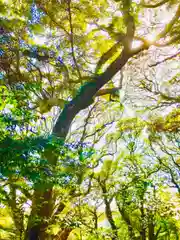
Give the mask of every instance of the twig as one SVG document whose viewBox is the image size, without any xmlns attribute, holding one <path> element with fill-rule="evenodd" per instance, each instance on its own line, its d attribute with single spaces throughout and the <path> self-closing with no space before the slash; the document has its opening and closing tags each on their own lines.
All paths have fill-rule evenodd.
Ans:
<svg viewBox="0 0 180 240">
<path fill-rule="evenodd" d="M 158 61 L 155 63 L 148 66 L 150 67 L 154 67 L 158 65 L 167 61 L 168 60 L 170 60 L 178 56 L 179 54 L 180 56 L 180 51 L 178 51 L 178 52 L 160 61 Z"/>
<path fill-rule="evenodd" d="M 69 32 L 58 22 L 54 19 L 52 14 L 46 10 L 46 8 L 40 4 L 38 4 L 38 6 L 50 19 L 56 26 L 60 28 L 69 36 Z"/>
<path fill-rule="evenodd" d="M 85 122 L 83 132 L 80 140 L 80 144 L 82 144 L 85 138 L 85 136 L 86 132 L 90 117 L 91 117 L 91 115 L 97 104 L 96 102 L 90 110 L 85 120 Z"/>
<path fill-rule="evenodd" d="M 105 95 L 110 94 L 110 95 L 121 89 L 121 85 L 120 87 L 110 88 L 101 89 L 97 92 L 95 96 L 101 96 Z"/>
<path fill-rule="evenodd" d="M 68 5 L 68 8 L 67 8 L 69 16 L 70 30 L 70 38 L 71 48 L 71 52 L 74 63 L 76 67 L 77 72 L 80 80 L 82 79 L 81 73 L 80 72 L 79 67 L 77 63 L 74 51 L 74 37 L 73 28 L 72 21 L 71 6 L 71 0 L 69 0 L 67 1 Z"/>
</svg>

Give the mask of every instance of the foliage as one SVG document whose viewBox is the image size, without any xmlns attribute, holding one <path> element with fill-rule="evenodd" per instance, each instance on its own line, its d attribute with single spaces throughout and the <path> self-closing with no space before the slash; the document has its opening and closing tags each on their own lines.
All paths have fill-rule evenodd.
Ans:
<svg viewBox="0 0 180 240">
<path fill-rule="evenodd" d="M 12 0 L 10 1 L 0 0 L 0 157 L 1 161 L 0 172 L 0 238 L 25 240 L 108 239 L 176 240 L 180 238 L 179 207 L 180 184 L 179 179 L 180 168 L 179 135 L 180 120 L 179 115 L 179 52 L 178 48 L 180 37 L 179 31 L 180 7 L 178 1 L 168 0 L 157 1 L 109 0 L 23 1 Z"/>
</svg>

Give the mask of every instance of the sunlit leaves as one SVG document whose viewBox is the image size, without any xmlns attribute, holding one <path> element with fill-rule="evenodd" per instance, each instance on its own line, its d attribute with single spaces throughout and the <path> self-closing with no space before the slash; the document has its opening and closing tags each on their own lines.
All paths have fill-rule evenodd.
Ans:
<svg viewBox="0 0 180 240">
<path fill-rule="evenodd" d="M 179 181 L 179 160 L 178 151 L 179 141 L 176 136 L 179 130 L 179 109 L 172 110 L 173 106 L 178 106 L 179 100 L 177 88 L 178 84 L 178 74 L 172 78 L 163 80 L 151 75 L 149 69 L 147 76 L 142 77 L 143 81 L 139 87 L 144 90 L 144 96 L 138 90 L 135 102 L 131 102 L 131 95 L 135 93 L 137 88 L 130 86 L 141 73 L 136 70 L 147 72 L 148 65 L 144 60 L 144 53 L 140 53 L 124 67 L 124 77 L 121 91 L 127 91 L 126 102 L 119 103 L 119 94 L 116 95 L 118 102 L 109 102 L 109 96 L 88 99 L 87 92 L 87 106 L 92 105 L 87 109 L 76 116 L 73 127 L 74 132 L 69 131 L 70 136 L 66 143 L 64 139 L 59 139 L 44 133 L 52 130 L 49 118 L 53 119 L 54 126 L 57 112 L 63 110 L 64 127 L 68 121 L 68 116 L 73 115 L 82 109 L 76 105 L 77 98 L 81 100 L 81 96 L 86 94 L 86 88 L 98 90 L 99 82 L 91 81 L 101 75 L 120 54 L 126 43 L 119 37 L 126 33 L 127 27 L 127 14 L 131 15 L 135 21 L 137 33 L 141 36 L 145 36 L 147 32 L 160 27 L 158 22 L 143 25 L 143 21 L 149 19 L 149 15 L 143 17 L 146 12 L 137 1 L 133 1 L 128 11 L 128 1 L 85 0 L 81 1 L 22 1 L 20 5 L 15 1 L 7 1 L 7 7 L 2 3 L 1 21 L 0 57 L 1 69 L 0 108 L 1 112 L 0 119 L 1 190 L 0 197 L 4 198 L 12 186 L 19 191 L 14 198 L 17 204 L 18 216 L 22 213 L 22 203 L 30 204 L 24 211 L 25 215 L 30 210 L 33 190 L 35 190 L 33 205 L 36 200 L 41 207 L 48 202 L 47 211 L 50 204 L 53 210 L 48 217 L 31 216 L 48 224 L 49 234 L 57 234 L 62 230 L 75 229 L 73 238 L 98 239 L 111 239 L 115 231 L 111 229 L 113 220 L 119 236 L 125 239 L 134 239 L 128 232 L 130 225 L 135 237 L 140 237 L 144 227 L 148 233 L 149 222 L 155 224 L 155 232 L 161 226 L 160 236 L 165 236 L 169 232 L 177 233 L 172 223 L 176 226 L 177 222 L 171 215 L 172 206 L 168 204 L 169 199 L 166 195 L 160 194 L 163 189 L 173 185 L 178 191 Z M 136 117 L 129 118 L 128 107 L 136 109 L 136 102 L 142 97 L 145 108 L 131 113 Z M 118 47 L 110 53 L 95 73 L 96 65 L 103 56 L 115 43 Z M 158 109 L 154 117 L 155 109 L 164 104 L 170 104 L 169 112 L 160 117 Z M 46 199 L 37 198 L 39 192 L 51 188 L 52 198 Z M 146 96 L 147 91 L 156 107 L 149 118 L 149 103 Z M 177 22 L 168 34 L 169 37 L 178 36 L 178 24 Z M 113 82 L 119 83 L 116 75 L 105 87 L 114 88 Z M 165 95 L 167 87 L 177 90 L 170 95 Z M 156 53 L 157 49 L 152 46 L 150 50 L 145 46 L 146 51 Z M 71 101 L 69 115 L 64 110 Z M 147 40 L 139 39 L 142 44 L 147 44 Z M 149 221 L 153 214 L 156 223 Z M 89 145 L 84 143 L 87 139 L 91 141 Z M 132 80 L 128 78 L 132 71 Z M 106 214 L 108 206 L 110 215 Z M 95 150 L 98 144 L 100 151 Z M 62 209 L 56 212 L 61 204 Z M 40 213 L 44 213 L 44 209 L 40 209 Z M 9 205 L 4 199 L 3 204 Z M 133 65 L 137 60 L 139 65 Z M 87 113 L 89 118 L 84 120 Z M 117 65 L 115 70 L 121 69 Z M 178 4 L 170 2 L 173 6 Z M 109 220 L 109 225 L 104 221 Z M 168 206 L 170 210 L 164 209 Z M 12 206 L 8 207 L 13 211 Z"/>
<path fill-rule="evenodd" d="M 179 109 L 174 109 L 173 111 L 168 114 L 165 118 L 160 117 L 153 120 L 152 118 L 152 123 L 150 122 L 149 124 L 153 131 L 162 132 L 177 133 L 179 131 L 180 125 L 180 114 Z"/>
</svg>

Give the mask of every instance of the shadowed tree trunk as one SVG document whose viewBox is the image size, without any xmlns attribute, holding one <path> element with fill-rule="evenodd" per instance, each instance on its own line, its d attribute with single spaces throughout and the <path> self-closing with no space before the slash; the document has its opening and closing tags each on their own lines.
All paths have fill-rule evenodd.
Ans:
<svg viewBox="0 0 180 240">
<path fill-rule="evenodd" d="M 113 232 L 113 237 L 110 239 L 115 240 L 119 239 L 118 238 L 118 230 L 115 223 L 113 218 L 110 203 L 111 205 L 111 200 L 108 200 L 107 193 L 108 193 L 107 191 L 105 182 L 103 182 L 99 181 L 99 183 L 101 187 L 103 195 L 105 207 L 105 213 L 109 223 Z"/>
</svg>

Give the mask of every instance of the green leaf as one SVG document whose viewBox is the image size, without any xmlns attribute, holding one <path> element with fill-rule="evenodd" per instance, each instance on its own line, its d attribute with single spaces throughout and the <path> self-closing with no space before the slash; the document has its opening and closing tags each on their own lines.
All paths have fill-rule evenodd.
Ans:
<svg viewBox="0 0 180 240">
<path fill-rule="evenodd" d="M 30 26 L 31 29 L 34 34 L 40 34 L 44 33 L 44 28 L 42 24 L 34 24 Z"/>
</svg>

